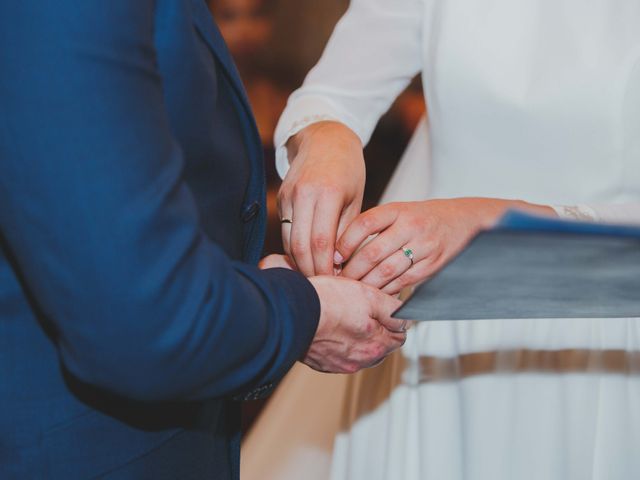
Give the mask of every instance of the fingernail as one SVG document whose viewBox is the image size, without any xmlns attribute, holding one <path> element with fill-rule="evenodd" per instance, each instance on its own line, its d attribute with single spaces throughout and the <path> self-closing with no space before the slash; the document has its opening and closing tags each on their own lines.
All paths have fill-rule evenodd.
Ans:
<svg viewBox="0 0 640 480">
<path fill-rule="evenodd" d="M 334 264 L 342 264 L 344 261 L 344 259 L 342 255 L 337 251 L 335 251 L 334 256 Z"/>
</svg>

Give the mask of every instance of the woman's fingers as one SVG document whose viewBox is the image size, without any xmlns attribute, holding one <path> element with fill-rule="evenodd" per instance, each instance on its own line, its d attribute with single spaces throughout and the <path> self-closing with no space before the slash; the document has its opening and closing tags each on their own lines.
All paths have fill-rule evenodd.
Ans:
<svg viewBox="0 0 640 480">
<path fill-rule="evenodd" d="M 362 280 L 366 284 L 382 289 L 403 275 L 426 259 L 431 263 L 440 258 L 438 243 L 414 238 L 401 243 L 399 248 L 369 272 Z M 423 279 L 422 277 L 415 281 L 411 274 L 409 277 L 402 280 L 410 282 L 402 287 L 415 283 Z M 392 293 L 397 294 L 399 290 Z M 417 273 L 422 273 L 419 269 Z"/>
<path fill-rule="evenodd" d="M 314 197 L 302 194 L 295 199 L 293 204 L 291 230 L 289 245 L 289 253 L 296 264 L 300 272 L 306 276 L 314 276 L 314 263 L 310 246 L 311 236 L 311 232 L 316 201 Z"/>
<path fill-rule="evenodd" d="M 398 214 L 393 204 L 389 204 L 371 209 L 358 216 L 346 229 L 339 239 L 336 245 L 336 260 L 340 260 L 344 261 L 350 258 L 352 255 L 369 236 L 373 234 L 378 233 L 394 223 Z"/>
<path fill-rule="evenodd" d="M 399 249 L 381 262 L 361 279 L 362 282 L 379 289 L 387 285 L 407 271 L 412 265 L 411 260 Z"/>
<path fill-rule="evenodd" d="M 318 122 L 304 128 L 290 139 L 287 144 L 288 155 L 291 161 L 289 170 L 283 181 L 279 195 L 282 200 L 282 213 L 292 215 L 293 224 L 289 227 L 283 227 L 283 241 L 286 251 L 294 260 L 302 273 L 308 276 L 321 273 L 332 273 L 334 248 L 340 219 L 353 205 L 361 206 L 364 189 L 365 168 L 361 142 L 358 136 L 346 126 L 338 122 Z"/>
<path fill-rule="evenodd" d="M 290 208 L 291 216 L 282 218 L 291 222 L 282 223 L 283 244 L 286 252 L 294 261 L 301 273 L 307 276 L 311 276 L 324 274 L 329 275 L 333 274 L 334 254 L 338 226 L 341 219 L 340 215 L 343 209 L 343 201 L 338 194 L 332 195 L 299 194 Z M 283 204 L 282 212 L 287 211 Z"/>
<path fill-rule="evenodd" d="M 343 268 L 342 275 L 352 279 L 361 280 L 387 259 L 395 254 L 407 239 L 408 233 L 400 230 L 392 226 L 378 235 L 373 239 L 364 245 L 361 249 L 354 253 Z"/>
<path fill-rule="evenodd" d="M 426 279 L 438 271 L 442 266 L 444 262 L 444 255 L 440 252 L 432 252 L 432 254 L 421 260 L 415 263 L 401 275 L 381 288 L 382 291 L 390 295 L 397 295 L 404 287 L 412 286 Z"/>
<path fill-rule="evenodd" d="M 293 208 L 289 199 L 280 192 L 278 199 L 278 209 L 281 226 L 281 234 L 284 252 L 292 259 L 290 244 L 292 225 Z"/>
<path fill-rule="evenodd" d="M 336 195 L 332 195 L 316 203 L 311 230 L 311 238 L 310 243 L 315 275 L 333 275 L 333 270 L 335 245 L 338 226 L 343 205 L 342 199 Z"/>
</svg>

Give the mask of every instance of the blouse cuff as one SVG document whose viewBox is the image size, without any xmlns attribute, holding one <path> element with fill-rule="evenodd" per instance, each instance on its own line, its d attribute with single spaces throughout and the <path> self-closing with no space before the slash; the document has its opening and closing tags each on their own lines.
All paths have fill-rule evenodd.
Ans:
<svg viewBox="0 0 640 480">
<path fill-rule="evenodd" d="M 363 140 L 354 120 L 325 97 L 312 95 L 306 95 L 296 98 L 291 98 L 277 125 L 274 137 L 276 168 L 281 178 L 285 177 L 290 166 L 290 162 L 286 145 L 289 139 L 308 126 L 323 121 L 334 121 L 342 123 L 355 132 Z"/>
<path fill-rule="evenodd" d="M 559 206 L 551 205 L 559 217 L 562 219 L 593 222 L 598 222 L 600 219 L 596 211 L 591 207 L 587 205 L 565 206 Z"/>
<path fill-rule="evenodd" d="M 615 204 L 566 206 L 552 206 L 559 216 L 561 218 L 596 222 L 635 225 L 640 225 L 640 203 L 625 203 L 621 204 Z"/>
</svg>

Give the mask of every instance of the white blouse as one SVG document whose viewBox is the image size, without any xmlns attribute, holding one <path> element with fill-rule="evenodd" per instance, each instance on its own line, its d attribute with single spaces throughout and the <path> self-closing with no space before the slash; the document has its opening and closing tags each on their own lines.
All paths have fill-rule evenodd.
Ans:
<svg viewBox="0 0 640 480">
<path fill-rule="evenodd" d="M 339 22 L 319 63 L 309 74 L 303 86 L 292 95 L 276 130 L 277 166 L 283 176 L 289 167 L 285 145 L 288 138 L 313 122 L 330 119 L 345 123 L 366 145 L 380 117 L 416 74 L 422 72 L 429 119 L 424 162 L 430 162 L 429 178 L 423 178 L 431 197 L 479 196 L 517 199 L 552 205 L 561 216 L 622 223 L 640 223 L 640 17 L 640 2 L 633 0 L 566 0 L 559 2 L 548 0 L 352 0 L 348 11 Z"/>
<path fill-rule="evenodd" d="M 389 185 L 383 201 L 468 196 L 515 198 L 554 206 L 561 216 L 611 222 L 640 223 L 640 0 L 351 0 L 349 11 L 339 23 L 319 64 L 311 71 L 302 88 L 292 95 L 275 134 L 280 174 L 288 168 L 285 140 L 305 126 L 326 118 L 345 123 L 366 143 L 381 115 L 417 72 L 422 72 L 429 119 L 420 126 Z M 318 396 L 317 378 L 303 378 L 298 370 L 278 395 L 285 403 L 271 402 L 268 414 L 293 447 L 275 452 L 264 448 L 265 439 L 275 438 L 273 431 L 254 429 L 250 442 L 279 474 L 269 477 L 262 461 L 254 478 L 300 478 L 317 469 L 318 459 L 331 464 L 331 480 L 510 480 L 514 479 L 601 480 L 640 478 L 640 458 L 633 449 L 640 443 L 640 377 L 637 373 L 637 353 L 640 349 L 640 318 L 626 319 L 557 319 L 420 322 L 409 333 L 406 345 L 378 368 L 365 370 L 335 385 L 321 384 L 324 394 Z M 489 359 L 484 374 L 465 373 L 465 365 L 477 367 L 479 358 Z M 587 362 L 570 368 L 563 358 L 577 354 Z M 620 365 L 610 368 L 604 362 L 612 352 Z M 333 442 L 332 455 L 317 447 Z M 447 378 L 436 378 L 440 369 Z"/>
</svg>

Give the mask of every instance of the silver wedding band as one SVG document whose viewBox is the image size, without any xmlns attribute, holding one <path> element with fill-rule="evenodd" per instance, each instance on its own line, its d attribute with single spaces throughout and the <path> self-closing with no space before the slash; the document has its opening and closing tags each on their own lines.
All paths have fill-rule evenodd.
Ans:
<svg viewBox="0 0 640 480">
<path fill-rule="evenodd" d="M 281 224 L 291 224 L 293 223 L 291 219 L 287 218 L 282 218 L 280 221 Z"/>
</svg>

